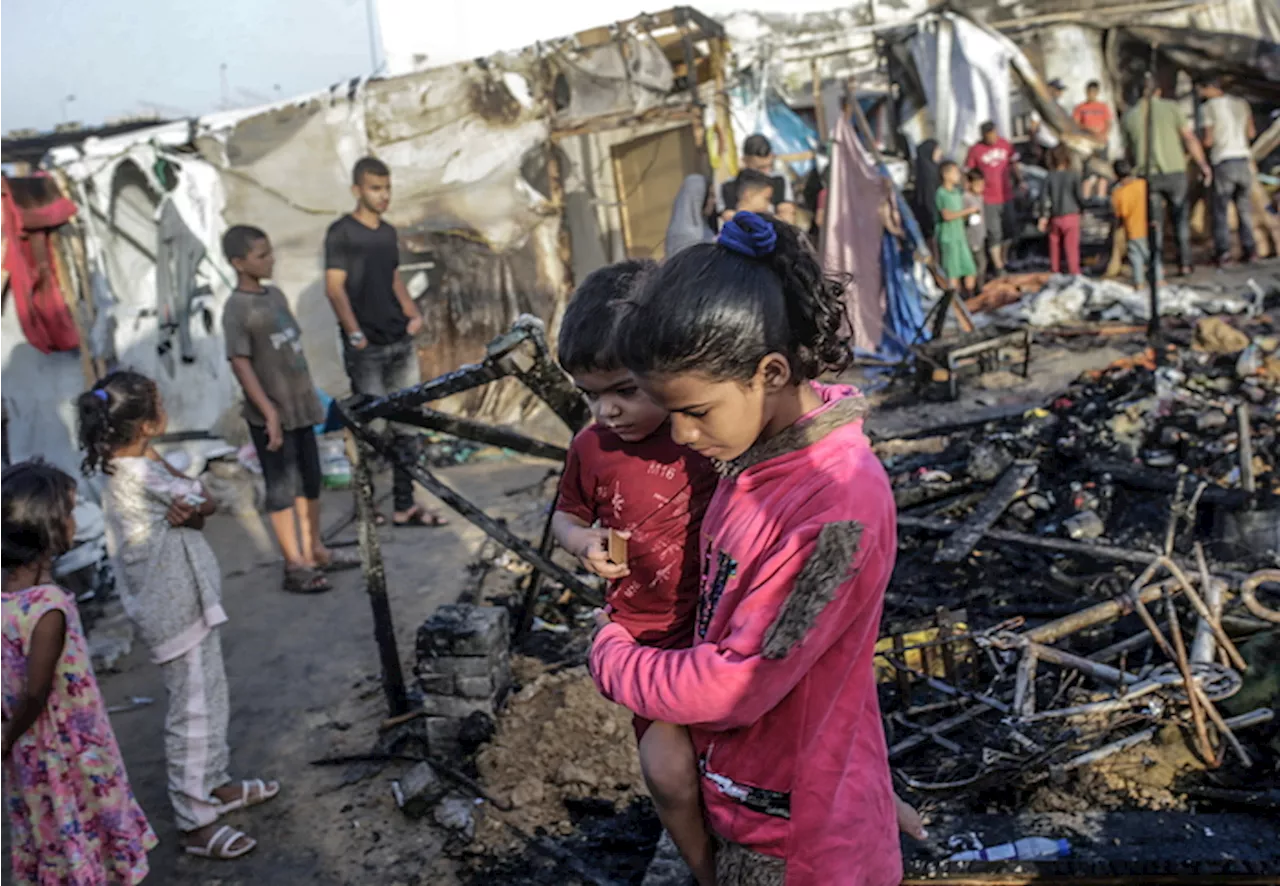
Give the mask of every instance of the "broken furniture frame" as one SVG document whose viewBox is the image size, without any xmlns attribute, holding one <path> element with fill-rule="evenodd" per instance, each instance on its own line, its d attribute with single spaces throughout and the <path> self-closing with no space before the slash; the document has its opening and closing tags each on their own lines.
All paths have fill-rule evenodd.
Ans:
<svg viewBox="0 0 1280 886">
<path fill-rule="evenodd" d="M 949 400 L 958 399 L 960 372 L 976 364 L 981 373 L 991 372 L 1006 365 L 1021 365 L 1021 374 L 1024 379 L 1028 377 L 1031 358 L 1031 329 L 1025 327 L 1017 330 L 1006 330 L 993 333 L 986 330 L 965 333 L 957 337 L 943 336 L 915 346 L 913 350 L 920 363 L 918 377 L 927 383 L 934 381 L 934 372 L 946 372 Z"/>
<path fill-rule="evenodd" d="M 538 547 L 519 537 L 441 481 L 417 459 L 400 450 L 391 434 L 374 430 L 372 423 L 379 419 L 438 431 L 561 462 L 566 454 L 564 449 L 509 430 L 427 409 L 424 404 L 509 377 L 517 379 L 545 402 L 574 433 L 587 422 L 589 415 L 587 404 L 549 355 L 541 320 L 522 314 L 508 332 L 489 343 L 484 360 L 381 398 L 353 397 L 334 406 L 356 444 L 347 446 L 352 463 L 364 576 L 374 616 L 375 638 L 379 646 L 384 690 L 392 717 L 408 713 L 409 705 L 386 590 L 386 581 L 376 529 L 376 515 L 369 458 L 370 450 L 378 452 L 433 495 L 499 543 L 534 566 L 525 603 L 524 624 L 529 620 L 542 575 L 548 575 L 581 599 L 599 606 L 602 601 L 590 587 L 550 559 L 550 516 Z"/>
</svg>

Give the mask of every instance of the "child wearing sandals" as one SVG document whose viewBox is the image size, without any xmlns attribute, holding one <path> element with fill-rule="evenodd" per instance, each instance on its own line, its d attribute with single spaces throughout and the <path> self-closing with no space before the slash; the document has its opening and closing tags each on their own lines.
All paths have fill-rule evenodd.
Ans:
<svg viewBox="0 0 1280 886">
<path fill-rule="evenodd" d="M 262 229 L 237 224 L 228 229 L 223 238 L 224 255 L 237 273 L 237 285 L 222 312 L 227 356 L 245 395 L 243 413 L 263 470 L 269 519 L 285 560 L 283 589 L 294 593 L 318 593 L 332 589 L 324 573 L 359 567 L 360 561 L 354 554 L 327 549 L 321 541 L 320 518 L 321 467 L 314 426 L 326 420 L 302 347 L 300 328 L 281 290 L 263 282 L 273 275 L 274 259 L 271 243 Z"/>
<path fill-rule="evenodd" d="M 670 413 L 671 439 L 719 463 L 723 475 L 706 512 L 700 534 L 701 587 L 692 647 L 669 650 L 643 645 L 601 611 L 589 661 L 599 690 L 644 718 L 687 726 L 697 758 L 706 820 L 715 841 L 715 882 L 722 886 L 892 886 L 903 877 L 895 806 L 872 663 L 884 594 L 896 554 L 896 513 L 888 479 L 862 431 L 863 399 L 848 386 L 816 384 L 814 378 L 845 366 L 851 353 L 841 335 L 843 285 L 828 279 L 796 229 L 767 217 L 741 212 L 725 225 L 718 243 L 690 246 L 644 279 L 616 339 L 622 363 L 635 374 L 641 388 Z"/>
<path fill-rule="evenodd" d="M 158 842 L 131 790 L 110 721 L 90 664 L 88 646 L 73 597 L 52 581 L 52 562 L 70 548 L 75 532 L 75 482 L 66 472 L 39 462 L 22 462 L 4 470 L 2 479 L 3 591 L 3 746 L 5 801 L 10 817 L 11 864 L 14 882 L 44 886 L 97 886 L 109 883 L 130 886 L 144 880 L 149 870 L 147 854 Z"/>
<path fill-rule="evenodd" d="M 214 507 L 202 485 L 169 466 L 150 444 L 165 429 L 167 420 L 156 383 L 137 373 L 119 370 L 105 377 L 78 399 L 79 434 L 86 476 L 100 470 L 106 477 L 104 495 L 108 540 L 118 564 L 117 576 L 124 608 L 154 660 L 161 668 L 168 697 L 165 732 L 168 790 L 186 853 L 217 859 L 239 858 L 253 849 L 257 843 L 242 832 L 216 822 L 225 813 L 271 800 L 279 791 L 279 783 L 253 779 L 232 785 L 228 770 L 228 691 L 218 629 L 227 619 L 220 600 L 221 580 L 219 565 L 201 530 Z"/>
</svg>

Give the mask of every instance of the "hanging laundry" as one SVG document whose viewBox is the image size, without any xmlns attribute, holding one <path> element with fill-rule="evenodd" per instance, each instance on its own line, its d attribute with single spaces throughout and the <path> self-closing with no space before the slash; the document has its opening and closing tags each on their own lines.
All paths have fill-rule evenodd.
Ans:
<svg viewBox="0 0 1280 886">
<path fill-rule="evenodd" d="M 173 335 L 177 335 L 180 355 L 183 362 L 190 363 L 196 361 L 189 324 L 192 300 L 203 293 L 197 286 L 196 271 L 206 252 L 205 246 L 188 225 L 173 200 L 166 198 L 158 211 L 156 283 L 157 305 L 161 336 L 157 349 L 163 355 L 168 354 L 173 346 Z"/>
<path fill-rule="evenodd" d="M 32 180 L 40 183 L 23 190 L 23 201 L 32 204 L 19 207 L 10 178 L 4 178 L 1 192 L 4 239 L 3 267 L 8 274 L 8 288 L 12 294 L 24 335 L 29 343 L 43 353 L 73 350 L 80 346 L 77 331 L 58 280 L 50 235 L 54 229 L 68 222 L 76 213 L 75 205 L 59 193 L 50 178 Z"/>
</svg>

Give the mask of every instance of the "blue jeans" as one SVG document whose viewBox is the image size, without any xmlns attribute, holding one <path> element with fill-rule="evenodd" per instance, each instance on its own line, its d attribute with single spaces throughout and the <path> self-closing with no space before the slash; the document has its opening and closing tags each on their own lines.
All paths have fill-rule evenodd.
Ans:
<svg viewBox="0 0 1280 886">
<path fill-rule="evenodd" d="M 1148 286 L 1147 267 L 1152 259 L 1148 238 L 1129 239 L 1126 248 L 1126 254 L 1133 272 L 1134 288 L 1141 289 Z M 1155 257 L 1157 281 L 1163 280 L 1163 272 L 1160 257 Z"/>
<path fill-rule="evenodd" d="M 352 393 L 379 397 L 419 384 L 420 376 L 416 348 L 411 337 L 386 345 L 369 345 L 361 351 L 344 344 L 344 364 L 351 383 Z M 395 511 L 404 512 L 414 508 L 413 481 L 409 474 L 397 468 L 393 472 L 393 497 Z M 394 431 L 391 425 L 393 442 L 403 455 L 411 454 L 412 438 Z"/>
<path fill-rule="evenodd" d="M 1245 159 L 1234 159 L 1221 162 L 1213 167 L 1213 236 L 1215 247 L 1215 257 L 1221 260 L 1230 256 L 1230 234 L 1228 220 L 1228 207 L 1233 201 L 1237 210 L 1239 235 L 1245 258 L 1249 259 L 1256 255 L 1256 243 L 1253 235 L 1251 193 L 1253 178 L 1249 162 Z"/>
</svg>

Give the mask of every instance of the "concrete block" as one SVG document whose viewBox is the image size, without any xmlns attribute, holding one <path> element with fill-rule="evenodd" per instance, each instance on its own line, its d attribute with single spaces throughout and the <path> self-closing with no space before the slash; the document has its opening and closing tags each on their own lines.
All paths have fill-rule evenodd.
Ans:
<svg viewBox="0 0 1280 886">
<path fill-rule="evenodd" d="M 494 704 L 491 698 L 462 698 L 458 697 L 427 694 L 423 700 L 423 709 L 429 717 L 447 717 L 461 720 L 476 711 L 482 711 L 492 716 L 494 712 Z"/>
<path fill-rule="evenodd" d="M 486 699 L 492 698 L 495 689 L 493 677 L 487 676 L 481 677 L 456 677 L 456 694 L 465 698 Z"/>
<path fill-rule="evenodd" d="M 456 694 L 457 690 L 454 675 L 424 672 L 419 671 L 418 676 L 418 683 L 422 692 L 428 694 L 451 695 Z"/>
<path fill-rule="evenodd" d="M 430 753 L 448 756 L 455 754 L 459 748 L 459 739 L 463 721 L 455 718 L 439 717 L 422 717 L 426 727 L 428 749 Z"/>
<path fill-rule="evenodd" d="M 419 629 L 417 648 L 419 658 L 452 654 L 459 656 L 486 656 L 505 652 L 508 644 L 509 622 L 507 610 L 501 607 L 484 607 L 465 604 L 450 604 L 439 608 Z"/>
<path fill-rule="evenodd" d="M 430 657 L 419 659 L 418 666 L 422 671 L 461 677 L 482 677 L 491 675 L 495 669 L 501 667 L 507 660 L 502 656 L 489 655 L 484 657 L 460 657 L 450 656 Z"/>
<path fill-rule="evenodd" d="M 410 818 L 419 818 L 427 814 L 431 809 L 447 792 L 448 786 L 438 775 L 428 762 L 420 762 L 408 771 L 395 785 L 394 793 L 398 806 Z"/>
</svg>

